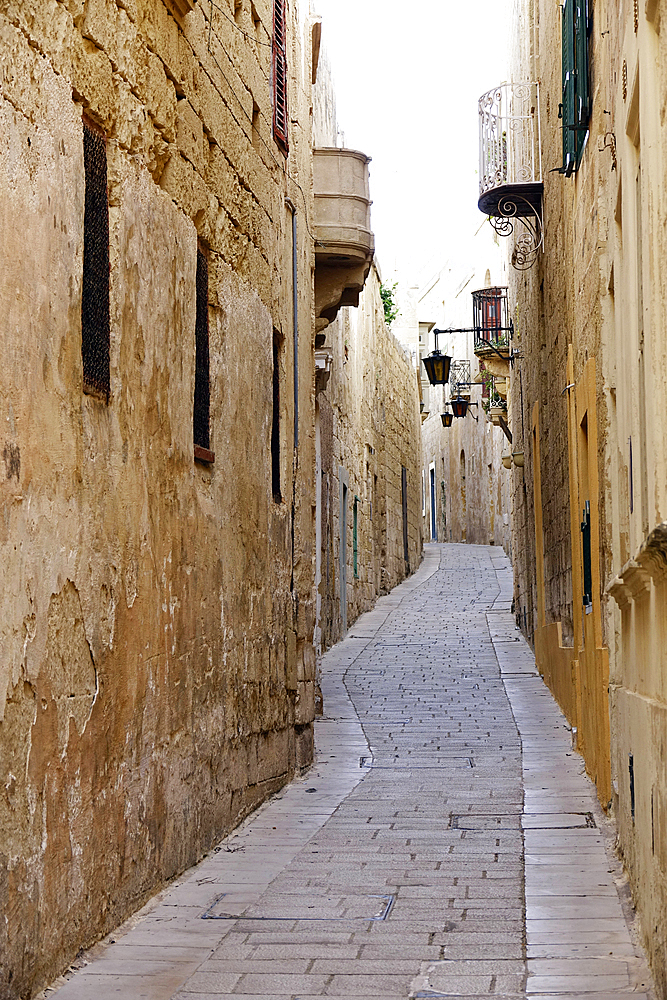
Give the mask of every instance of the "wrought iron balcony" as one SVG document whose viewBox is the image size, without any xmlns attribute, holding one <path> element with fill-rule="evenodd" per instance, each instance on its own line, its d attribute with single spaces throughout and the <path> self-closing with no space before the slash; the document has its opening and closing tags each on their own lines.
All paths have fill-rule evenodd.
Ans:
<svg viewBox="0 0 667 1000">
<path fill-rule="evenodd" d="M 542 179 L 539 98 L 539 84 L 535 83 L 503 84 L 486 93 L 479 99 L 480 181 L 478 207 L 490 220 L 499 235 L 508 236 L 513 232 L 517 221 L 521 221 L 511 262 L 516 269 L 523 270 L 532 266 L 543 243 L 542 206 L 543 183 Z"/>
<path fill-rule="evenodd" d="M 472 291 L 473 307 L 474 350 L 478 357 L 496 356 L 505 359 L 510 357 L 510 341 L 513 335 L 513 324 L 509 314 L 507 287 L 495 286 Z"/>
</svg>

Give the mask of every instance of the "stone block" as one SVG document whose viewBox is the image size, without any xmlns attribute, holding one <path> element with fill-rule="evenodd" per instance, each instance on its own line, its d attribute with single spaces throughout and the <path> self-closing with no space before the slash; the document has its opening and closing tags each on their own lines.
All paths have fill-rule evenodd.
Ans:
<svg viewBox="0 0 667 1000">
<path fill-rule="evenodd" d="M 184 98 L 178 101 L 176 111 L 176 144 L 180 152 L 193 166 L 201 176 L 205 178 L 208 147 L 208 143 L 205 139 L 201 122 L 188 100 Z"/>
<path fill-rule="evenodd" d="M 137 84 L 138 94 L 145 104 L 156 125 L 162 130 L 165 138 L 170 142 L 176 141 L 176 110 L 177 100 L 175 88 L 173 82 L 167 77 L 164 66 L 159 58 L 148 50 L 145 54 L 145 74 Z"/>
<path fill-rule="evenodd" d="M 106 132 L 111 131 L 114 126 L 118 112 L 118 99 L 115 90 L 112 65 L 107 55 L 92 42 L 84 39 L 77 43 L 76 36 L 72 54 L 72 86 L 76 98 L 82 102 L 86 110 Z"/>
<path fill-rule="evenodd" d="M 297 687 L 297 694 L 295 706 L 295 725 L 306 725 L 312 722 L 315 716 L 315 684 L 311 681 L 299 681 Z"/>
<path fill-rule="evenodd" d="M 174 200 L 191 219 L 208 209 L 210 204 L 210 193 L 203 180 L 196 172 L 190 163 L 174 150 L 168 160 L 160 178 L 160 185 Z"/>
<path fill-rule="evenodd" d="M 298 679 L 297 662 L 297 641 L 295 632 L 289 628 L 286 633 L 286 645 L 285 649 L 286 659 L 286 686 L 289 691 L 296 691 Z"/>
</svg>

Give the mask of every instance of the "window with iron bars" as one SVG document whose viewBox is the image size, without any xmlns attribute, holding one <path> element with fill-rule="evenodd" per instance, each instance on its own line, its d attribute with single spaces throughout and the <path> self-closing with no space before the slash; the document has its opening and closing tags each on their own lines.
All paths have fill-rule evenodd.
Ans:
<svg viewBox="0 0 667 1000">
<path fill-rule="evenodd" d="M 197 460 L 208 463 L 214 462 L 215 454 L 210 448 L 210 389 L 208 291 L 208 259 L 200 246 L 197 251 L 196 290 L 196 314 L 195 335 L 196 339 L 194 404 L 193 415 L 194 455 Z"/>
<path fill-rule="evenodd" d="M 274 15 L 272 49 L 272 86 L 273 108 L 273 134 L 276 142 L 286 155 L 289 150 L 288 133 L 287 68 L 286 37 L 285 0 L 274 0 Z"/>
<path fill-rule="evenodd" d="M 106 137 L 94 123 L 83 117 L 83 147 L 85 183 L 82 294 L 81 318 L 82 340 L 83 388 L 86 393 L 99 396 L 108 401 L 110 393 L 110 292 L 109 221 L 107 175 L 107 154 Z"/>
</svg>

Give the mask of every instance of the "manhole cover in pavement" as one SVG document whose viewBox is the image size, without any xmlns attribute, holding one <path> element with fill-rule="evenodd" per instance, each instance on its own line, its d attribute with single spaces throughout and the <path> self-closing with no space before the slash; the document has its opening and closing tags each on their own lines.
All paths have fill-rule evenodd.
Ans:
<svg viewBox="0 0 667 1000">
<path fill-rule="evenodd" d="M 521 813 L 511 814 L 470 814 L 460 815 L 452 814 L 449 828 L 471 832 L 484 832 L 507 831 L 518 832 L 520 829 Z"/>
<path fill-rule="evenodd" d="M 228 894 L 221 894 L 202 915 L 202 919 L 219 919 L 224 920 L 237 919 L 262 921 L 269 920 L 315 920 L 336 921 L 340 920 L 383 921 L 387 919 L 392 908 L 395 898 L 393 894 L 360 896 L 333 893 L 329 895 L 303 894 L 277 895 L 268 900 L 248 905 L 243 912 L 231 912 L 242 907 L 229 902 L 226 906 L 225 899 Z"/>
</svg>

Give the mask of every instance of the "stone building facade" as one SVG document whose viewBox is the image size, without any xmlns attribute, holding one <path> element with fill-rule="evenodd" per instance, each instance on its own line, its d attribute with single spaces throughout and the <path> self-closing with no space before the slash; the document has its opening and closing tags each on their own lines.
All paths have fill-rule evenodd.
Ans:
<svg viewBox="0 0 667 1000">
<path fill-rule="evenodd" d="M 503 374 L 492 382 L 504 394 L 499 400 L 505 405 L 508 364 L 492 350 L 485 351 L 492 360 L 477 358 L 471 291 L 488 286 L 506 286 L 506 265 L 499 248 L 486 231 L 475 236 L 468 263 L 461 260 L 445 264 L 418 294 L 420 381 L 422 409 L 422 527 L 425 540 L 447 541 L 499 545 L 511 556 L 510 501 L 510 474 L 502 463 L 503 455 L 511 456 L 512 447 L 500 426 L 491 422 L 489 414 L 491 364 L 499 365 Z M 446 386 L 431 386 L 422 361 L 435 347 L 434 329 L 443 330 L 438 336 L 438 349 L 453 359 L 450 380 Z M 443 426 L 442 413 L 451 412 L 451 400 L 459 394 L 470 403 L 465 417 L 452 418 L 450 426 Z"/>
<path fill-rule="evenodd" d="M 524 469 L 513 471 L 513 542 L 516 610 L 534 645 L 540 668 L 572 724 L 576 741 L 604 806 L 612 811 L 660 996 L 667 996 L 667 839 L 667 775 L 664 764 L 667 721 L 665 625 L 667 614 L 667 438 L 660 412 L 667 382 L 665 199 L 666 158 L 664 116 L 667 87 L 663 0 L 583 4 L 569 0 L 561 7 L 539 0 L 517 0 L 514 13 L 513 81 L 540 84 L 529 115 L 541 117 L 541 219 L 544 242 L 531 268 L 515 271 L 509 283 L 521 355 L 511 387 L 514 430 L 519 414 L 528 432 Z M 509 250 L 519 247 L 521 223 L 516 223 Z"/>
<path fill-rule="evenodd" d="M 310 123 L 319 23 L 285 0 L 224 0 L 214 5 L 188 0 L 8 0 L 0 6 L 0 223 L 3 239 L 0 273 L 2 425 L 0 651 L 0 996 L 26 997 L 61 971 L 80 948 L 110 929 L 171 877 L 191 864 L 249 811 L 311 760 L 315 681 L 313 496 L 315 439 L 312 149 Z"/>
<path fill-rule="evenodd" d="M 337 642 L 359 615 L 370 608 L 379 594 L 386 593 L 420 565 L 423 551 L 420 518 L 420 429 L 418 388 L 414 362 L 386 325 L 378 266 L 359 251 L 370 228 L 370 200 L 367 185 L 368 159 L 360 153 L 339 148 L 335 98 L 327 57 L 323 50 L 314 95 L 313 131 L 316 145 L 316 200 L 320 221 L 316 271 L 316 398 L 315 409 L 316 465 L 315 511 L 316 533 L 315 577 L 317 596 L 315 645 L 319 652 Z M 327 204 L 326 192 L 337 186 L 331 177 L 334 168 L 341 187 L 355 192 L 356 208 L 350 218 L 341 218 L 336 207 Z M 349 265 L 332 279 L 328 255 L 331 249 L 334 258 L 346 257 Z"/>
<path fill-rule="evenodd" d="M 317 393 L 316 430 L 318 437 L 318 539 L 319 647 L 324 649 L 340 639 L 357 616 L 372 607 L 376 597 L 389 591 L 420 565 L 422 554 L 420 503 L 420 424 L 417 380 L 413 363 L 385 324 L 378 269 L 373 265 L 357 309 L 344 309 L 326 332 L 332 355 L 331 374 L 325 389 Z"/>
</svg>

